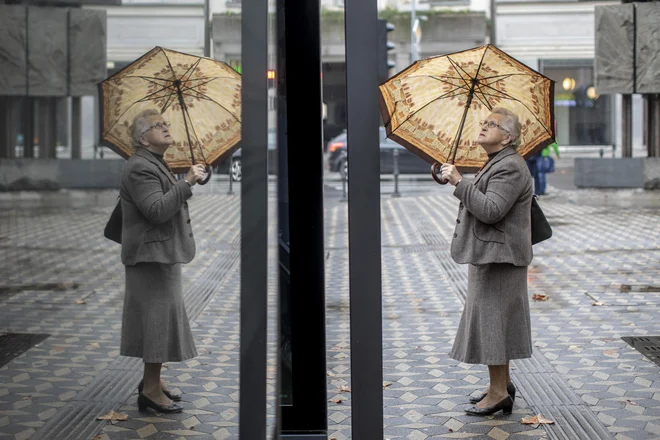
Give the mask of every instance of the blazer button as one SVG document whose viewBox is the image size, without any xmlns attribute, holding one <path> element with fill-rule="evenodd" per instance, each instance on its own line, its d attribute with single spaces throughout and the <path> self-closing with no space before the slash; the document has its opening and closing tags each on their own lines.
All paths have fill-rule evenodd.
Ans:
<svg viewBox="0 0 660 440">
<path fill-rule="evenodd" d="M 464 207 L 465 206 L 461 203 L 460 202 L 459 209 L 461 209 L 461 211 Z"/>
<path fill-rule="evenodd" d="M 191 234 L 190 232 L 189 237 L 192 238 L 193 236 L 192 232 Z"/>
<path fill-rule="evenodd" d="M 456 219 L 456 223 L 459 224 L 461 223 L 459 219 Z"/>
<path fill-rule="evenodd" d="M 455 238 L 459 237 L 458 236 L 455 232 L 454 237 Z"/>
<path fill-rule="evenodd" d="M 189 218 L 187 221 L 187 224 L 190 224 L 191 222 L 191 221 Z"/>
</svg>

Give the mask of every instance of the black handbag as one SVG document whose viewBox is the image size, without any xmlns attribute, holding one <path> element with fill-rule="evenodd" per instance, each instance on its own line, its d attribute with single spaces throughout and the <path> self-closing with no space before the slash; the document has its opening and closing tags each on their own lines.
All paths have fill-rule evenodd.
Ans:
<svg viewBox="0 0 660 440">
<path fill-rule="evenodd" d="M 122 215 L 121 199 L 118 197 L 118 201 L 105 227 L 104 232 L 104 236 L 109 239 L 117 243 L 121 244 L 122 236 L 122 224 L 123 220 Z"/>
<path fill-rule="evenodd" d="M 531 221 L 532 243 L 533 245 L 548 239 L 552 236 L 552 230 L 540 206 L 537 201 L 537 196 L 534 194 L 531 205 Z"/>
</svg>

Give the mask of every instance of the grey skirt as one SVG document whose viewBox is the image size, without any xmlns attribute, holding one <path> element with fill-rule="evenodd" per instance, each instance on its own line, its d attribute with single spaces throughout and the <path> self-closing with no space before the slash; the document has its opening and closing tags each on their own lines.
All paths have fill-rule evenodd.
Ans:
<svg viewBox="0 0 660 440">
<path fill-rule="evenodd" d="M 195 357 L 197 353 L 183 301 L 181 267 L 180 263 L 172 265 L 157 263 L 140 263 L 133 266 L 125 266 L 126 284 L 123 313 L 120 351 L 120 355 L 142 358 L 145 363 L 179 362 Z"/>
<path fill-rule="evenodd" d="M 527 266 L 520 267 L 509 264 L 488 264 L 486 265 L 469 265 L 468 274 L 468 289 L 467 298 L 457 333 L 450 356 L 454 359 L 468 364 L 504 365 L 508 360 L 532 357 L 531 324 L 527 286 Z"/>
</svg>

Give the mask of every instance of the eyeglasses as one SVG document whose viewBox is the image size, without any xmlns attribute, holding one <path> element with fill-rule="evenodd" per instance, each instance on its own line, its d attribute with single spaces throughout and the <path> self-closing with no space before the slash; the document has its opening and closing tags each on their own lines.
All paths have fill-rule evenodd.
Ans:
<svg viewBox="0 0 660 440">
<path fill-rule="evenodd" d="M 490 129 L 497 127 L 509 134 L 511 133 L 506 129 L 500 125 L 491 120 L 483 120 L 478 123 L 482 127 L 486 125 Z"/>
<path fill-rule="evenodd" d="M 143 134 L 155 128 L 159 130 L 163 130 L 163 128 L 167 127 L 168 129 L 171 125 L 171 123 L 167 122 L 163 121 L 165 122 L 159 122 L 149 127 L 141 133 Z"/>
</svg>

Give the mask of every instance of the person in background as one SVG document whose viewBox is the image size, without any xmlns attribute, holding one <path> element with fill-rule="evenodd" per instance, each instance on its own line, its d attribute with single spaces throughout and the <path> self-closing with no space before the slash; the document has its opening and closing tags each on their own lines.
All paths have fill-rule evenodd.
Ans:
<svg viewBox="0 0 660 440">
<path fill-rule="evenodd" d="M 558 159 L 560 155 L 557 143 L 553 142 L 552 144 L 544 148 L 539 155 L 534 156 L 536 161 L 536 174 L 531 174 L 534 176 L 535 188 L 535 195 L 542 195 L 546 194 L 547 180 L 547 173 L 551 173 L 554 172 L 554 161 L 551 155 L 551 149 L 553 149 Z"/>
</svg>

